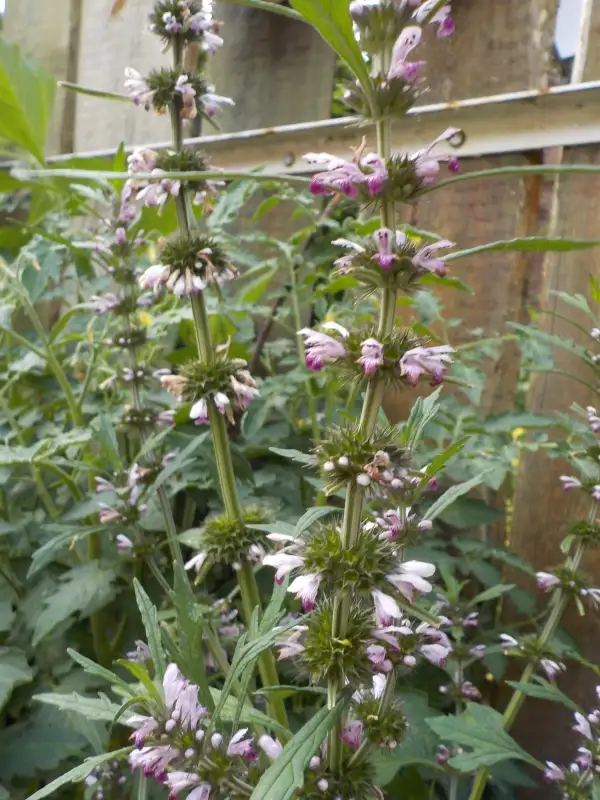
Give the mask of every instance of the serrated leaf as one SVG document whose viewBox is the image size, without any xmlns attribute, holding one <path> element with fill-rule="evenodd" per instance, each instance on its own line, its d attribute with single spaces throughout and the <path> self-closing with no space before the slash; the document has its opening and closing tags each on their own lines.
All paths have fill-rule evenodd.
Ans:
<svg viewBox="0 0 600 800">
<path fill-rule="evenodd" d="M 57 554 L 65 548 L 69 547 L 91 535 L 96 534 L 102 531 L 102 526 L 90 526 L 86 527 L 80 526 L 76 528 L 71 528 L 64 530 L 56 536 L 46 542 L 33 553 L 27 576 L 29 578 L 33 576 L 50 563 L 55 560 Z"/>
<path fill-rule="evenodd" d="M 309 466 L 314 466 L 317 462 L 316 457 L 312 455 L 303 453 L 300 451 L 293 449 L 285 449 L 270 447 L 269 450 L 276 455 L 278 455 L 290 460 Z"/>
<path fill-rule="evenodd" d="M 461 716 L 449 716 L 427 719 L 427 723 L 442 740 L 471 748 L 471 752 L 464 752 L 453 757 L 449 762 L 452 767 L 463 772 L 469 772 L 507 760 L 522 760 L 537 767 L 544 766 L 519 746 L 516 742 L 503 728 L 503 718 L 501 714 L 488 706 L 484 706 L 474 703 L 467 703 L 466 711 Z"/>
<path fill-rule="evenodd" d="M 528 696 L 553 702 L 560 703 L 575 712 L 581 712 L 580 707 L 564 693 L 551 683 L 539 676 L 534 676 L 535 683 L 525 683 L 514 681 L 507 681 L 508 685 Z"/>
<path fill-rule="evenodd" d="M 150 599 L 139 581 L 134 578 L 134 589 L 137 603 L 141 616 L 143 625 L 146 632 L 147 642 L 151 655 L 157 677 L 162 682 L 166 669 L 166 664 L 165 657 L 158 620 L 158 613 L 156 608 Z"/>
<path fill-rule="evenodd" d="M 0 712 L 9 699 L 14 688 L 29 683 L 33 680 L 33 672 L 29 666 L 24 652 L 17 648 L 7 647 L 0 647 Z"/>
<path fill-rule="evenodd" d="M 32 700 L 58 708 L 63 711 L 80 714 L 89 719 L 112 723 L 120 709 L 120 705 L 113 703 L 104 693 L 99 693 L 99 697 L 86 697 L 75 692 L 68 694 L 54 693 L 50 692 L 33 695 Z"/>
<path fill-rule="evenodd" d="M 35 624 L 32 643 L 34 647 L 60 624 L 77 614 L 81 619 L 87 616 L 95 610 L 104 606 L 114 595 L 112 584 L 116 576 L 114 570 L 103 568 L 95 561 L 75 567 L 61 577 L 61 582 L 55 592 L 46 602 L 46 606 L 40 614 Z"/>
<path fill-rule="evenodd" d="M 294 532 L 294 536 L 297 537 L 307 530 L 317 521 L 323 517 L 340 511 L 339 508 L 327 506 L 309 508 L 296 523 Z"/>
<path fill-rule="evenodd" d="M 413 449 L 419 441 L 426 426 L 436 415 L 439 410 L 439 398 L 441 391 L 441 387 L 438 387 L 432 394 L 425 398 L 418 397 L 412 408 L 408 420 L 402 425 L 401 432 L 401 441 L 406 444 L 409 449 Z"/>
<path fill-rule="evenodd" d="M 4 37 L 0 37 L 0 136 L 13 142 L 33 155 L 40 163 L 44 163 L 44 145 L 56 89 L 56 81 L 39 63 L 23 54 L 17 44 L 10 44 Z"/>
<path fill-rule="evenodd" d="M 15 777 L 27 777 L 55 769 L 65 759 L 75 756 L 81 756 L 87 746 L 87 741 L 83 736 L 74 731 L 67 717 L 62 720 L 53 709 L 41 706 L 29 714 L 27 720 L 8 726 L 0 732 L 0 751 L 2 755 L 0 762 L 0 780 L 9 781 Z"/>
<path fill-rule="evenodd" d="M 515 584 L 502 584 L 488 588 L 477 595 L 469 602 L 468 606 L 474 606 L 497 598 L 511 591 L 515 588 Z"/>
<path fill-rule="evenodd" d="M 130 753 L 133 747 L 128 747 L 88 758 L 80 765 L 70 770 L 28 797 L 27 800 L 40 800 L 54 793 L 55 791 L 69 783 L 81 783 L 95 769 L 110 760 L 119 760 Z"/>
<path fill-rule="evenodd" d="M 281 753 L 262 776 L 251 796 L 251 800 L 289 800 L 293 797 L 295 790 L 303 785 L 305 778 L 305 771 L 309 762 L 321 745 L 345 707 L 346 701 L 342 698 L 333 709 L 322 708 L 302 727 L 286 745 Z"/>
<path fill-rule="evenodd" d="M 67 651 L 68 655 L 77 663 L 89 674 L 99 677 L 106 681 L 110 685 L 115 685 L 124 690 L 126 694 L 132 695 L 132 688 L 126 682 L 113 672 L 105 668 L 83 655 L 68 647 Z"/>
</svg>

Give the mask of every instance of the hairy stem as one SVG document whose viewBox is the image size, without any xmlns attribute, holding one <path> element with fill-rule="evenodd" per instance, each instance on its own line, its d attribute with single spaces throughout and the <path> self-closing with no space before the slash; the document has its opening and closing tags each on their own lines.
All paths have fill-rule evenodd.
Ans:
<svg viewBox="0 0 600 800">
<path fill-rule="evenodd" d="M 556 632 L 569 600 L 569 594 L 559 587 L 553 594 L 550 607 L 550 613 L 538 640 L 541 649 L 550 643 Z M 503 714 L 503 726 L 506 731 L 510 730 L 515 722 L 526 698 L 524 692 L 520 690 L 515 690 Z M 469 800 L 480 800 L 485 790 L 489 776 L 488 768 L 482 768 L 476 774 Z M 575 571 L 580 567 L 587 547 L 580 540 L 571 559 L 567 559 L 565 566 Z M 529 663 L 524 670 L 519 682 L 523 684 L 529 684 L 535 673 L 535 663 Z M 594 503 L 590 512 L 589 518 L 591 523 L 595 521 L 598 504 Z"/>
<path fill-rule="evenodd" d="M 233 520 L 243 521 L 243 512 L 237 491 L 234 468 L 226 421 L 212 403 L 208 403 L 208 413 L 221 493 L 226 513 Z M 192 296 L 192 306 L 198 353 L 201 360 L 210 365 L 214 360 L 214 349 L 203 291 Z M 248 562 L 243 562 L 237 574 L 246 622 L 249 626 L 255 606 L 262 610 L 258 587 L 253 569 Z M 189 239 L 194 220 L 185 184 L 181 185 L 179 196 L 175 200 L 181 235 Z M 259 658 L 259 671 L 264 687 L 279 685 L 275 659 L 271 651 L 264 651 Z M 173 102 L 170 112 L 174 148 L 180 153 L 183 148 L 183 130 L 178 102 Z M 269 709 L 273 717 L 282 725 L 287 727 L 287 716 L 282 698 L 272 697 L 269 701 Z M 183 68 L 183 44 L 177 37 L 173 44 L 174 68 L 181 72 Z"/>
<path fill-rule="evenodd" d="M 346 496 L 341 535 L 343 546 L 347 549 L 351 548 L 356 541 L 361 521 L 364 496 L 364 490 L 354 482 L 348 488 Z M 383 385 L 375 377 L 369 380 L 365 394 L 360 421 L 360 430 L 363 435 L 370 436 L 375 428 L 383 396 Z M 384 289 L 381 294 L 381 301 L 378 328 L 378 335 L 382 337 L 390 334 L 394 328 L 396 304 L 396 290 Z M 343 753 L 341 737 L 346 718 L 342 715 L 332 729 L 329 738 L 329 763 L 332 770 L 339 773 L 341 769 Z M 337 638 L 343 637 L 347 629 L 350 607 L 350 597 L 346 596 L 335 600 L 332 637 Z M 386 161 L 390 155 L 390 135 L 389 122 L 380 119 L 376 125 L 377 132 L 378 154 Z M 380 218 L 382 226 L 394 230 L 394 203 L 383 201 Z M 344 675 L 330 679 L 328 686 L 328 707 L 333 708 L 337 699 L 337 695 L 344 682 Z M 392 693 L 395 682 L 390 674 L 388 678 Z"/>
</svg>

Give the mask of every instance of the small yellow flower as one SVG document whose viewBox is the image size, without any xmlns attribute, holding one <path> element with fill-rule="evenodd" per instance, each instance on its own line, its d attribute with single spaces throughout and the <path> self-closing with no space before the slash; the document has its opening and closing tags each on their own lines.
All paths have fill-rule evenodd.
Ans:
<svg viewBox="0 0 600 800">
<path fill-rule="evenodd" d="M 150 327 L 152 324 L 152 317 L 146 312 L 140 312 L 139 315 L 139 319 L 142 325 L 146 327 Z"/>
<path fill-rule="evenodd" d="M 525 429 L 521 427 L 516 427 L 512 432 L 512 437 L 514 441 L 518 441 L 525 433 Z"/>
</svg>

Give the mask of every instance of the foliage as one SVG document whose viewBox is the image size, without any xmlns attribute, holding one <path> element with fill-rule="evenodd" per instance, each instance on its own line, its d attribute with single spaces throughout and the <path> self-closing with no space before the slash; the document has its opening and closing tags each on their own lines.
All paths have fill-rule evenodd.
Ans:
<svg viewBox="0 0 600 800">
<path fill-rule="evenodd" d="M 588 365 L 593 389 L 598 370 L 593 349 L 519 324 L 487 340 L 446 315 L 436 289 L 470 290 L 445 272 L 454 259 L 492 251 L 559 251 L 594 246 L 596 242 L 537 237 L 490 243 L 436 258 L 437 235 L 403 226 L 389 247 L 390 200 L 374 199 L 381 216 L 365 217 L 359 190 L 312 181 L 312 193 L 257 175 L 239 176 L 220 188 L 205 161 L 186 151 L 159 155 L 137 150 L 128 163 L 132 172 L 193 171 L 194 179 L 124 180 L 125 152 L 75 180 L 26 170 L 34 159 L 40 166 L 55 85 L 42 68 L 0 39 L 0 135 L 23 168 L 0 176 L 5 226 L 0 229 L 0 437 L 0 782 L 10 798 L 74 797 L 166 797 L 166 787 L 196 797 L 310 798 L 375 799 L 383 786 L 400 796 L 481 797 L 490 773 L 503 797 L 527 779 L 513 762 L 543 768 L 508 733 L 525 697 L 549 699 L 573 710 L 588 747 L 579 772 L 545 769 L 568 797 L 589 797 L 590 764 L 596 764 L 598 728 L 554 683 L 566 659 L 582 659 L 558 628 L 568 601 L 587 614 L 598 594 L 579 571 L 585 547 L 598 542 L 594 501 L 588 522 L 577 521 L 564 543 L 565 565 L 550 574 L 551 607 L 521 585 L 536 572 L 489 533 L 510 526 L 511 499 L 520 456 L 534 450 L 571 458 L 576 490 L 595 496 L 598 478 L 595 409 L 547 418 L 526 411 L 524 397 L 533 370 L 552 369 L 552 347 L 561 347 Z M 171 44 L 175 64 L 157 100 L 141 77 L 128 76 L 138 100 L 170 109 L 175 130 L 214 101 L 200 76 L 179 84 L 183 41 L 214 49 L 218 31 L 197 7 L 160 2 L 161 37 Z M 312 23 L 342 59 L 344 80 L 355 76 L 377 119 L 382 82 L 377 58 L 365 58 L 352 29 L 368 12 L 340 0 L 297 0 L 273 10 Z M 509 338 L 521 344 L 520 392 L 515 410 L 486 418 L 479 411 L 489 365 Z M 387 350 L 385 368 L 407 392 L 421 376 L 446 385 L 415 400 L 407 420 L 390 426 L 381 409 L 383 345 L 391 339 L 398 309 L 413 320 L 397 333 L 404 346 Z M 416 155 L 386 161 L 395 187 L 411 196 L 433 189 L 420 179 Z M 145 776 L 127 765 L 174 736 L 186 774 L 143 762 Z M 510 655 L 527 662 L 504 715 L 493 709 Z M 562 294 L 561 299 L 578 312 L 596 341 L 598 313 L 586 298 Z M 377 280 L 349 268 L 339 238 L 361 247 Z M 295 221 L 287 240 L 269 235 L 269 214 L 283 207 Z M 418 24 L 443 24 L 445 3 L 424 3 Z M 344 356 L 315 356 L 314 332 Z M 395 258 L 394 270 L 384 275 L 370 261 Z M 352 357 L 351 381 L 331 363 Z M 444 343 L 457 338 L 449 374 Z M 361 163 L 360 192 L 375 173 Z M 268 566 L 278 569 L 273 591 Z M 379 158 L 388 158 L 381 133 Z"/>
</svg>

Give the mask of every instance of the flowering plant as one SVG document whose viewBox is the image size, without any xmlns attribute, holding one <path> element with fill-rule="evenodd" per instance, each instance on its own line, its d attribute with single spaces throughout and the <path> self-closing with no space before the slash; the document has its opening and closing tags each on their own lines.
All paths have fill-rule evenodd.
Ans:
<svg viewBox="0 0 600 800">
<path fill-rule="evenodd" d="M 221 173 L 184 142 L 184 124 L 198 116 L 214 121 L 229 100 L 203 79 L 207 60 L 223 43 L 219 24 L 194 0 L 158 0 L 150 16 L 151 29 L 163 42 L 173 62 L 145 76 L 128 66 L 124 86 L 141 113 L 169 114 L 173 136 L 169 150 L 135 149 L 127 159 L 127 173 L 118 195 L 108 190 L 92 198 L 104 204 L 90 263 L 110 281 L 77 305 L 105 328 L 77 399 L 22 285 L 22 275 L 3 267 L 7 284 L 26 308 L 43 342 L 50 369 L 65 394 L 70 432 L 54 443 L 41 441 L 12 463 L 28 467 L 51 520 L 68 524 L 34 554 L 33 569 L 67 543 L 89 542 L 88 556 L 69 570 L 36 624 L 35 643 L 58 630 L 77 612 L 90 617 L 95 660 L 69 650 L 86 688 L 106 681 L 120 701 L 48 691 L 37 695 L 40 702 L 84 717 L 96 755 L 30 794 L 37 800 L 75 781 L 94 799 L 155 795 L 203 800 L 223 798 L 377 800 L 401 765 L 419 765 L 418 781 L 434 795 L 481 797 L 489 782 L 503 784 L 495 768 L 505 760 L 534 765 L 569 798 L 593 796 L 596 778 L 598 712 L 576 712 L 576 729 L 585 740 L 572 767 L 538 764 L 507 733 L 527 694 L 561 700 L 555 684 L 568 658 L 555 639 L 563 611 L 571 599 L 584 614 L 598 605 L 599 592 L 580 571 L 584 549 L 596 543 L 598 413 L 591 407 L 582 415 L 584 447 L 571 453 L 578 473 L 563 476 L 564 489 L 590 495 L 590 519 L 575 523 L 565 544 L 566 563 L 536 574 L 539 588 L 553 597 L 531 627 L 531 611 L 507 625 L 492 624 L 504 595 L 518 596 L 514 586 L 477 575 L 477 558 L 516 566 L 511 553 L 476 542 L 444 540 L 449 508 L 485 479 L 487 469 L 439 493 L 439 477 L 468 444 L 465 437 L 439 437 L 439 448 L 424 439 L 452 417 L 440 385 L 451 380 L 460 352 L 422 326 L 407 326 L 397 316 L 401 294 L 413 301 L 427 285 L 446 282 L 455 244 L 434 234 L 417 234 L 400 220 L 403 205 L 457 177 L 460 165 L 454 153 L 465 137 L 452 127 L 415 154 L 391 151 L 393 120 L 411 108 L 423 92 L 422 61 L 412 60 L 426 30 L 443 39 L 454 31 L 450 3 L 437 0 L 338 3 L 334 37 L 315 17 L 316 0 L 293 3 L 342 53 L 355 77 L 347 86 L 346 102 L 376 133 L 376 146 L 358 142 L 352 157 L 307 152 L 312 179 L 298 179 L 314 198 L 355 203 L 360 218 L 339 226 L 326 260 L 335 277 L 351 278 L 362 304 L 306 327 L 296 301 L 293 319 L 305 372 L 298 381 L 310 419 L 312 442 L 298 436 L 300 449 L 269 447 L 277 466 L 251 498 L 242 483 L 238 441 L 262 414 L 269 385 L 229 328 L 223 337 L 212 319 L 227 319 L 227 294 L 244 274 L 229 237 L 211 223 L 210 210 L 227 201 L 226 181 L 244 176 Z M 131 622 L 131 607 L 111 620 L 97 597 L 118 583 L 124 597 L 131 585 L 146 637 L 122 657 Z M 503 716 L 490 706 L 485 675 L 501 677 L 505 655 L 527 660 L 524 672 Z M 381 410 L 389 388 L 411 392 L 418 385 L 437 387 L 414 403 L 408 420 L 392 427 Z M 110 420 L 98 412 L 99 452 L 85 428 L 89 387 L 111 400 Z M 48 492 L 42 470 L 50 469 L 81 507 L 62 516 Z M 298 477 L 304 492 L 290 514 L 277 514 L 289 490 L 276 486 L 282 475 Z M 318 407 L 322 387 L 347 403 L 335 421 Z M 179 229 L 157 239 L 143 230 L 149 218 L 157 227 L 173 208 Z M 80 608 L 67 588 L 95 581 L 99 590 Z M 174 318 L 186 342 L 174 359 L 165 344 Z M 88 728 L 92 719 L 113 723 L 115 733 L 100 739 Z M 436 688 L 431 705 L 414 691 L 422 677 Z M 182 484 L 192 489 L 194 499 L 178 510 L 176 489 Z M 190 46 L 200 53 L 197 72 L 183 66 Z M 297 301 L 296 268 L 290 257 L 290 286 Z M 86 468 L 75 457 L 88 446 Z M 307 485 L 318 490 L 313 506 L 308 499 Z M 208 467 L 195 473 L 198 452 Z M 484 587 L 473 592 L 473 574 Z M 81 497 L 86 480 L 92 497 Z M 425 754 L 409 754 L 415 743 Z"/>
</svg>

